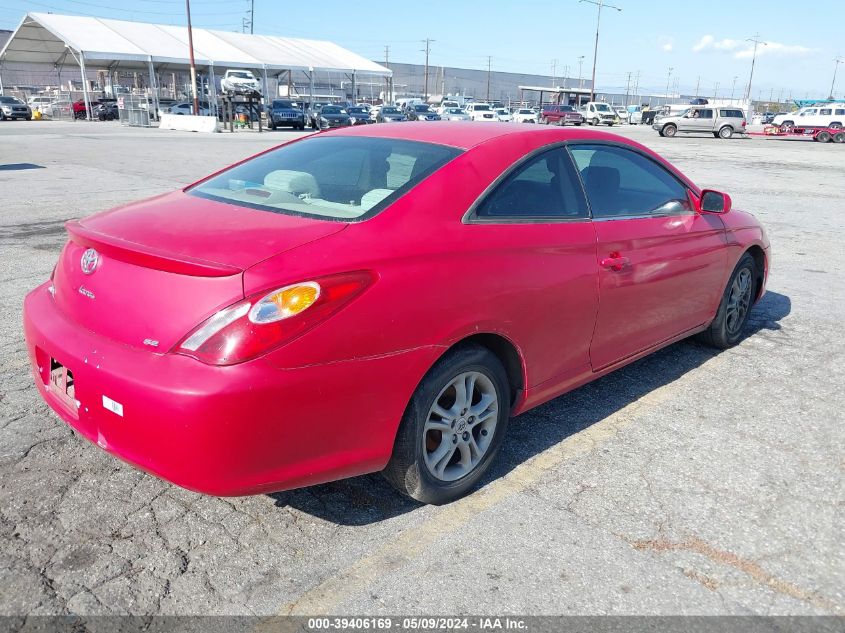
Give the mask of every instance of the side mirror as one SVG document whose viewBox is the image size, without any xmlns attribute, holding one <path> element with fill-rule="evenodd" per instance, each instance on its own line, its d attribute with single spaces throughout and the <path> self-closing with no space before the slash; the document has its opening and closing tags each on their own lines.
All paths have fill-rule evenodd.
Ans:
<svg viewBox="0 0 845 633">
<path fill-rule="evenodd" d="M 700 208 L 702 212 L 713 213 L 726 213 L 731 210 L 732 202 L 731 198 L 728 194 L 712 190 L 703 190 L 700 201 Z"/>
</svg>

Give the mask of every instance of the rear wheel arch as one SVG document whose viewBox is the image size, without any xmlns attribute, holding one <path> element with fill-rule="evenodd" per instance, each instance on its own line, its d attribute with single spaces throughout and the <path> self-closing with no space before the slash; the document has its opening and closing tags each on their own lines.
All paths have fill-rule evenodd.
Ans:
<svg viewBox="0 0 845 633">
<path fill-rule="evenodd" d="M 518 347 L 509 339 L 499 334 L 489 333 L 478 333 L 459 339 L 442 352 L 441 358 L 456 349 L 465 346 L 478 345 L 486 348 L 492 352 L 502 364 L 507 375 L 510 388 L 512 407 L 519 402 L 520 397 L 526 391 L 526 375 L 524 359 Z"/>
</svg>

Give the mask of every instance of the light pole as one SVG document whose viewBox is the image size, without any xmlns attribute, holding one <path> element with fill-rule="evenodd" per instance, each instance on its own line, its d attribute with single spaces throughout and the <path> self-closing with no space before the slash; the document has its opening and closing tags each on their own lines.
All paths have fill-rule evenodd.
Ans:
<svg viewBox="0 0 845 633">
<path fill-rule="evenodd" d="M 187 26 L 189 49 L 190 70 L 193 98 L 193 115 L 199 115 L 199 103 L 197 89 L 197 84 L 196 69 L 192 36 L 192 32 L 190 6 L 190 0 L 186 0 Z"/>
<path fill-rule="evenodd" d="M 597 23 L 592 71 L 591 92 L 591 101 L 595 101 L 595 87 L 596 71 L 597 53 L 599 37 L 600 21 L 602 8 L 606 7 L 614 9 L 620 12 L 623 10 L 619 7 L 604 3 L 604 0 L 579 0 L 579 4 L 585 2 L 596 5 L 598 7 L 597 14 Z"/>
<path fill-rule="evenodd" d="M 767 43 L 759 40 L 759 32 L 753 38 L 749 38 L 745 41 L 753 42 L 754 44 L 752 58 L 752 62 L 746 94 L 746 99 L 749 103 L 749 108 L 751 108 L 751 94 L 753 74 L 755 65 L 757 48 L 760 43 L 766 47 Z"/>
<path fill-rule="evenodd" d="M 733 79 L 731 95 L 731 101 L 733 101 L 735 90 L 736 82 L 738 78 L 738 76 L 735 76 Z"/>
<path fill-rule="evenodd" d="M 584 57 L 583 55 L 579 56 L 578 55 L 579 69 L 579 89 L 584 87 L 583 86 L 582 73 L 582 68 Z"/>
<path fill-rule="evenodd" d="M 835 61 L 834 72 L 831 87 L 829 99 L 833 101 L 834 89 L 838 67 L 839 63 L 845 63 L 845 59 L 837 58 L 833 60 Z"/>
</svg>

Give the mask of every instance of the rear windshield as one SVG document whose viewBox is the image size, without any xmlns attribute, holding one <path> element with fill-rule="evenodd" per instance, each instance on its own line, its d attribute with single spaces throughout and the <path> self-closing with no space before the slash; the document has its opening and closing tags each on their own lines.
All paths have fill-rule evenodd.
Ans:
<svg viewBox="0 0 845 633">
<path fill-rule="evenodd" d="M 341 221 L 362 220 L 375 215 L 415 185 L 461 153 L 459 149 L 433 144 L 394 139 L 318 136 L 285 145 L 247 161 L 209 179 L 188 190 L 188 194 L 213 200 L 281 214 L 298 215 Z"/>
</svg>

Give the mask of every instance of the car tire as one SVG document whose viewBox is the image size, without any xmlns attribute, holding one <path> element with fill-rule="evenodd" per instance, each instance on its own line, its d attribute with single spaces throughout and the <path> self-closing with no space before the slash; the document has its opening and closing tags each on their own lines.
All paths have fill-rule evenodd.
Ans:
<svg viewBox="0 0 845 633">
<path fill-rule="evenodd" d="M 816 135 L 814 140 L 822 143 L 826 143 L 832 140 L 832 136 L 829 132 L 825 131 L 821 131 Z"/>
<path fill-rule="evenodd" d="M 758 286 L 759 273 L 755 260 L 749 253 L 745 253 L 738 262 L 727 284 L 715 318 L 706 330 L 699 335 L 699 340 L 707 345 L 720 349 L 726 349 L 737 344 L 742 337 L 743 330 L 755 300 Z"/>
<path fill-rule="evenodd" d="M 476 345 L 466 345 L 450 351 L 429 370 L 412 396 L 401 421 L 394 444 L 393 453 L 382 475 L 400 492 L 420 502 L 438 505 L 450 502 L 468 493 L 484 474 L 493 460 L 505 434 L 510 412 L 510 389 L 505 369 L 497 357 L 487 348 Z M 461 403 L 458 386 L 462 384 L 464 394 L 470 378 L 473 385 L 472 394 Z M 484 420 L 469 422 L 479 414 L 487 414 Z"/>
<path fill-rule="evenodd" d="M 677 132 L 677 126 L 673 124 L 666 124 L 661 131 L 661 135 L 666 137 L 670 137 L 670 138 L 675 136 Z"/>
<path fill-rule="evenodd" d="M 837 132 L 837 133 L 833 135 L 833 142 L 838 143 L 845 143 L 845 132 Z"/>
<path fill-rule="evenodd" d="M 731 126 L 723 126 L 718 133 L 720 138 L 725 139 L 730 139 L 733 135 L 734 131 Z"/>
</svg>

